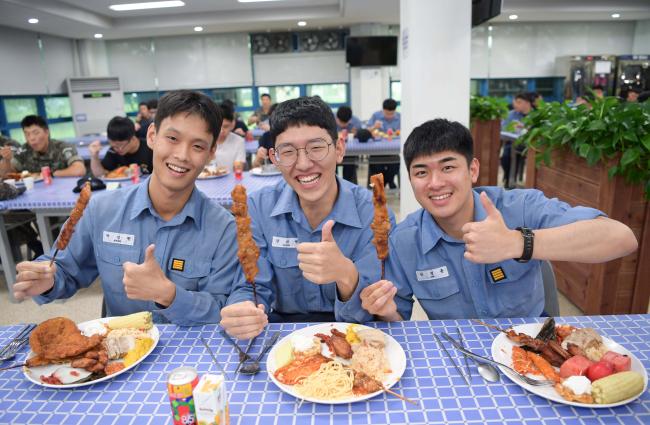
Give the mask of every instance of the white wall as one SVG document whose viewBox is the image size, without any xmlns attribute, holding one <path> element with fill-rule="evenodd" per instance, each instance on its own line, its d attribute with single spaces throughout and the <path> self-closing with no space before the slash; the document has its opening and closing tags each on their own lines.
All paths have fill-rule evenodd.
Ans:
<svg viewBox="0 0 650 425">
<path fill-rule="evenodd" d="M 643 55 L 650 55 L 650 20 L 646 20 L 644 21 L 637 21 L 635 27 L 634 37 L 632 50 L 632 54 Z"/>
<path fill-rule="evenodd" d="M 316 83 L 335 83 L 348 81 L 348 72 L 344 51 L 335 51 L 331 52 L 310 52 L 254 55 L 255 85 L 309 84 Z"/>
</svg>

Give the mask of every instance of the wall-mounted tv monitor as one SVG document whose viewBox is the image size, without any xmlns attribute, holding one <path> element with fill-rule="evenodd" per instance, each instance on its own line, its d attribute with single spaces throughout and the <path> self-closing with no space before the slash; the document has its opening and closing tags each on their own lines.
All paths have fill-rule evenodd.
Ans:
<svg viewBox="0 0 650 425">
<path fill-rule="evenodd" d="M 398 36 L 371 36 L 369 37 L 347 37 L 346 44 L 346 61 L 351 66 L 392 66 L 397 65 L 397 52 Z"/>
</svg>

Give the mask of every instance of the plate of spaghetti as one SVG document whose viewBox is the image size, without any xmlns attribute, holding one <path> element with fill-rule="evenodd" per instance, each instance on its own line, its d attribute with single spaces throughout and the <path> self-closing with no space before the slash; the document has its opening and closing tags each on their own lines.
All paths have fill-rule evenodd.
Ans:
<svg viewBox="0 0 650 425">
<path fill-rule="evenodd" d="M 406 356 L 404 351 L 396 340 L 380 330 L 363 325 L 344 323 L 324 323 L 299 329 L 281 339 L 269 353 L 267 365 L 270 378 L 281 390 L 299 399 L 324 404 L 342 404 L 366 400 L 384 392 L 394 393 L 388 390 L 399 381 L 406 368 Z"/>
</svg>

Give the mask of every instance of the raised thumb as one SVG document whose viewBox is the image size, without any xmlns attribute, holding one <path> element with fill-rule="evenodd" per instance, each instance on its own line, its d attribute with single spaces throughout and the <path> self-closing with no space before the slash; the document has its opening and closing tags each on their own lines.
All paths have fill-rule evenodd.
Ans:
<svg viewBox="0 0 650 425">
<path fill-rule="evenodd" d="M 155 246 L 154 244 L 150 244 L 146 249 L 145 254 L 144 263 L 155 262 L 156 262 L 155 255 L 154 257 Z"/>
<path fill-rule="evenodd" d="M 483 206 L 486 212 L 488 217 L 500 217 L 501 215 L 497 208 L 494 205 L 490 199 L 487 195 L 485 191 L 480 194 L 480 199 Z"/>
<path fill-rule="evenodd" d="M 334 238 L 332 234 L 332 229 L 334 225 L 334 221 L 332 220 L 328 220 L 322 227 L 322 242 L 335 242 Z"/>
</svg>

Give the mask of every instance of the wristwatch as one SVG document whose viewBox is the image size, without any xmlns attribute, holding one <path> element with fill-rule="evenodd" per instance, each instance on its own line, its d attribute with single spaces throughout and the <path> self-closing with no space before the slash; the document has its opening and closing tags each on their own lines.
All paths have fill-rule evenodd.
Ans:
<svg viewBox="0 0 650 425">
<path fill-rule="evenodd" d="M 516 230 L 520 231 L 523 237 L 524 245 L 522 254 L 520 258 L 515 258 L 516 261 L 522 263 L 526 263 L 532 258 L 534 245 L 534 235 L 533 231 L 529 228 L 525 227 L 517 227 Z"/>
</svg>

